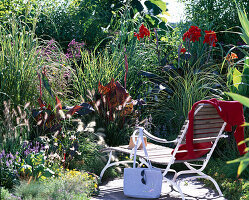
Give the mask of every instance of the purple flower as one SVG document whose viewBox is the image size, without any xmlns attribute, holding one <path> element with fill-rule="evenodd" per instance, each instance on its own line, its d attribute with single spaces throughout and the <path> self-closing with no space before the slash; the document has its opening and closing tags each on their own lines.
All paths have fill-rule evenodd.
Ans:
<svg viewBox="0 0 249 200">
<path fill-rule="evenodd" d="M 42 144 L 40 148 L 41 151 L 44 151 L 45 149 L 44 145 Z"/>
<path fill-rule="evenodd" d="M 27 148 L 24 152 L 24 155 L 27 156 L 30 152 Z"/>
<path fill-rule="evenodd" d="M 10 165 L 10 164 L 7 160 L 6 162 L 6 165 L 9 169 Z"/>
<path fill-rule="evenodd" d="M 0 154 L 0 159 L 4 157 L 5 153 L 4 148 L 3 150 Z"/>
<path fill-rule="evenodd" d="M 73 39 L 68 45 L 69 48 L 67 49 L 67 53 L 65 54 L 67 58 L 74 58 L 72 57 L 80 58 L 81 56 L 81 50 L 85 45 L 85 43 L 84 42 L 80 43 L 75 41 L 75 39 Z"/>
<path fill-rule="evenodd" d="M 48 44 L 51 45 L 55 42 L 52 38 L 52 40 L 50 40 L 49 39 Z"/>
<path fill-rule="evenodd" d="M 39 151 L 39 147 L 35 147 L 33 150 L 34 153 L 38 153 Z"/>
<path fill-rule="evenodd" d="M 5 154 L 5 150 L 3 148 L 2 153 L 3 157 Z"/>
<path fill-rule="evenodd" d="M 12 161 L 12 160 L 10 160 L 8 161 L 11 166 L 13 162 Z M 7 164 L 7 161 L 6 162 Z"/>
<path fill-rule="evenodd" d="M 25 141 L 23 144 L 23 148 L 25 148 L 26 147 L 28 143 Z"/>
<path fill-rule="evenodd" d="M 70 77 L 70 73 L 69 72 L 65 72 L 63 76 L 65 78 L 66 78 Z"/>
<path fill-rule="evenodd" d="M 13 155 L 12 154 L 11 152 L 9 155 L 10 159 L 13 159 L 11 160 L 15 159 Z"/>
</svg>

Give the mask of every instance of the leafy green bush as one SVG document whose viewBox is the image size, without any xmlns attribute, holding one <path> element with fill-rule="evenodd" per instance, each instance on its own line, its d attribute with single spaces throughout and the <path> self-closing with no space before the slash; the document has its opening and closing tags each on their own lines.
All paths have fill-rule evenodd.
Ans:
<svg viewBox="0 0 249 200">
<path fill-rule="evenodd" d="M 66 1 L 58 2 L 50 1 L 46 2 L 41 13 L 37 26 L 36 32 L 39 36 L 47 38 L 47 37 L 51 37 L 57 41 L 66 49 L 66 45 L 72 40 L 74 39 L 77 41 L 83 41 L 90 47 L 95 44 L 107 35 L 102 31 L 101 27 L 106 27 L 109 23 L 110 19 L 112 15 L 111 10 L 111 3 L 107 1 L 85 0 L 78 0 L 70 2 Z"/>
<path fill-rule="evenodd" d="M 77 199 L 87 200 L 89 196 L 98 193 L 98 183 L 96 177 L 92 174 L 86 172 L 82 172 L 74 170 L 67 170 L 64 172 L 59 172 L 57 177 L 45 179 L 43 181 L 35 182 L 31 182 L 28 185 L 26 182 L 22 182 L 20 186 L 16 187 L 14 193 L 17 197 L 21 197 L 23 199 L 47 199 L 54 198 L 63 200 L 66 199 L 68 200 L 71 199 L 79 200 Z"/>
<path fill-rule="evenodd" d="M 96 0 L 86 0 L 66 1 L 66 0 L 59 3 L 53 1 L 43 2 L 43 8 L 39 17 L 36 33 L 42 37 L 52 37 L 62 45 L 66 50 L 66 45 L 72 40 L 74 39 L 79 42 L 84 41 L 89 49 L 95 48 L 95 47 L 100 41 L 108 36 L 113 34 L 116 30 L 117 26 L 121 25 L 119 12 L 122 12 L 128 4 L 132 10 L 132 19 L 137 14 L 145 15 L 143 14 L 146 13 L 145 18 L 146 22 L 150 24 L 151 27 L 155 27 L 159 26 L 165 28 L 165 19 L 158 17 L 160 13 L 166 14 L 166 4 L 161 0 L 154 1 L 150 0 L 146 0 L 143 5 L 139 0 L 131 0 L 126 2 L 122 2 L 117 0 L 104 0 L 100 1 Z M 101 44 L 105 45 L 105 42 Z"/>
<path fill-rule="evenodd" d="M 222 191 L 226 198 L 230 200 L 241 200 L 248 199 L 249 194 L 249 190 L 248 183 L 247 179 L 237 179 L 236 176 L 236 170 L 238 166 L 237 164 L 229 165 L 226 164 L 224 160 L 220 159 L 211 159 L 206 169 L 207 174 L 214 178 L 217 182 L 221 188 Z M 205 183 L 210 187 L 214 188 L 214 185 L 210 182 L 206 180 L 205 179 Z"/>
<path fill-rule="evenodd" d="M 17 198 L 13 197 L 15 196 L 11 194 L 7 189 L 0 187 L 0 199 L 3 199 L 6 200 L 4 199 L 13 200 Z"/>
</svg>

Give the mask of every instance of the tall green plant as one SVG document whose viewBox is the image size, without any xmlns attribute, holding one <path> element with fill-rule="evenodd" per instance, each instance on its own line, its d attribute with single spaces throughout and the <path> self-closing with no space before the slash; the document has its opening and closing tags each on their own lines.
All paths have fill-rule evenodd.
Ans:
<svg viewBox="0 0 249 200">
<path fill-rule="evenodd" d="M 97 55 L 94 53 L 90 53 L 90 52 L 86 50 L 81 52 L 81 62 L 77 64 L 77 61 L 73 62 L 75 63 L 75 80 L 73 83 L 78 93 L 81 97 L 86 100 L 87 99 L 87 95 L 89 95 L 89 92 L 95 91 L 97 90 L 99 81 L 103 84 L 105 85 L 106 84 L 113 78 L 118 81 L 121 77 L 124 77 L 124 71 L 123 73 L 122 65 L 110 55 L 109 54 L 107 50 L 106 50 L 102 53 L 97 54 Z"/>
<path fill-rule="evenodd" d="M 134 32 L 138 32 L 139 28 L 143 22 L 141 16 L 133 20 L 131 16 L 131 9 L 128 5 L 122 13 L 121 12 L 120 26 L 118 26 L 116 34 L 112 37 L 105 39 L 110 40 L 106 48 L 101 52 L 97 53 L 96 49 L 91 53 L 84 51 L 81 54 L 81 62 L 79 63 L 75 62 L 77 70 L 77 80 L 74 85 L 77 85 L 77 90 L 84 91 L 85 94 L 89 90 L 96 89 L 99 81 L 100 81 L 104 84 L 108 83 L 112 77 L 123 85 L 124 85 L 125 69 L 125 57 L 127 57 L 128 68 L 127 81 L 127 89 L 132 97 L 136 98 L 141 91 L 141 86 L 144 80 L 138 73 L 142 70 L 147 70 L 149 69 L 153 71 L 158 64 L 158 60 L 155 42 L 146 38 L 139 40 L 134 36 Z"/>
<path fill-rule="evenodd" d="M 249 164 L 249 152 L 247 152 L 243 157 L 236 159 L 232 161 L 229 161 L 228 164 L 232 163 L 236 163 L 240 162 L 240 164 L 238 168 L 237 175 L 238 173 L 238 176 L 246 169 Z M 242 96 L 238 94 L 230 93 L 227 94 L 235 100 L 240 102 L 244 105 L 249 108 L 249 98 Z M 241 144 L 249 141 L 249 138 L 246 139 L 239 144 Z M 249 126 L 249 123 L 245 123 L 244 126 Z M 248 148 L 247 149 L 248 151 Z"/>
<path fill-rule="evenodd" d="M 51 84 L 55 89 L 59 93 L 67 92 L 67 84 L 70 80 L 70 74 L 72 70 L 69 66 L 69 62 L 58 46 L 58 45 L 54 40 L 46 41 L 40 40 L 35 34 L 36 23 L 35 18 L 31 29 L 23 22 L 16 18 L 10 18 L 7 24 L 0 24 L 0 98 L 0 106 L 6 100 L 11 99 L 13 104 L 18 105 L 23 105 L 28 102 L 33 103 L 37 98 L 39 93 L 38 90 L 39 82 L 37 76 L 37 72 L 41 72 L 41 70 L 46 70 L 46 72 Z"/>
<path fill-rule="evenodd" d="M 155 120 L 156 118 L 156 125 L 160 125 L 164 124 L 166 127 L 166 132 L 170 133 L 169 137 L 174 137 L 178 134 L 181 127 L 185 119 L 187 119 L 189 110 L 191 109 L 194 103 L 200 100 L 209 99 L 214 97 L 219 98 L 221 93 L 221 89 L 215 89 L 216 85 L 222 86 L 222 78 L 212 72 L 211 67 L 201 72 L 188 71 L 184 71 L 183 76 L 174 71 L 165 74 L 165 77 L 161 76 L 161 78 L 165 78 L 164 83 L 163 81 L 160 87 L 167 86 L 157 94 L 152 94 L 153 96 L 157 95 L 159 101 L 152 103 L 152 109 L 150 112 Z"/>
<path fill-rule="evenodd" d="M 134 32 L 138 32 L 142 24 L 149 29 L 148 25 L 145 22 L 141 15 L 136 15 L 138 16 L 132 19 L 132 8 L 127 5 L 120 15 L 120 25 L 117 29 L 117 33 L 110 42 L 107 47 L 110 51 L 115 60 L 120 63 L 124 66 L 124 56 L 127 56 L 128 67 L 127 84 L 127 88 L 132 97 L 135 98 L 140 95 L 141 97 L 141 86 L 146 79 L 144 77 L 138 76 L 141 70 L 145 70 L 155 71 L 157 66 L 160 61 L 158 61 L 158 57 L 156 43 L 152 36 L 153 34 L 151 30 L 149 40 L 147 37 L 139 40 L 134 36 Z"/>
<path fill-rule="evenodd" d="M 28 29 L 27 26 L 19 22 L 14 19 L 10 19 L 8 26 L 4 26 L 0 25 L 0 47 L 1 45 L 0 54 L 0 99 L 1 106 L 3 101 L 9 98 L 17 105 L 20 104 L 24 105 L 25 102 L 31 101 L 36 98 L 37 90 L 36 85 L 34 82 L 36 76 L 37 66 L 39 63 L 39 58 L 37 52 L 38 46 L 38 42 L 33 31 Z"/>
<path fill-rule="evenodd" d="M 241 59 L 237 62 L 235 63 L 231 60 L 230 62 L 228 59 L 229 69 L 228 67 L 227 80 L 227 84 L 231 92 L 239 94 L 244 96 L 249 97 L 249 54 L 247 50 L 248 50 L 249 40 L 249 21 L 247 17 L 246 11 L 241 9 L 240 9 L 237 4 L 237 11 L 239 19 L 240 22 L 242 27 L 240 28 L 242 32 L 238 34 L 240 35 L 240 36 L 247 45 L 243 45 L 242 47 L 236 47 L 241 51 L 244 55 L 245 57 Z M 249 113 L 249 109 L 247 108 L 246 107 L 245 112 L 246 119 L 248 119 L 247 114 Z M 236 48 L 235 46 L 229 50 L 227 57 L 232 50 Z"/>
<path fill-rule="evenodd" d="M 242 33 L 240 33 L 240 36 L 247 45 L 249 45 L 249 21 L 247 17 L 246 11 L 244 9 L 243 11 L 239 8 L 237 6 L 237 10 L 240 22 L 242 27 L 241 29 Z"/>
</svg>

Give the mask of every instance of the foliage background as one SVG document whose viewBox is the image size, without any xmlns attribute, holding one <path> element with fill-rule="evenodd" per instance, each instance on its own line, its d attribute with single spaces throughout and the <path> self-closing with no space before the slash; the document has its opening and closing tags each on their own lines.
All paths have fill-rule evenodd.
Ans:
<svg viewBox="0 0 249 200">
<path fill-rule="evenodd" d="M 239 19 L 237 15 L 237 10 L 235 2 L 230 0 L 182 0 L 186 6 L 186 18 L 191 21 L 191 24 L 199 25 L 201 28 L 205 27 L 205 28 L 214 30 L 220 32 L 217 36 L 219 41 L 225 44 L 234 44 L 236 45 L 241 43 L 242 41 L 238 38 L 236 34 L 226 33 L 222 31 L 227 31 L 235 27 L 240 25 Z M 245 8 L 246 12 L 249 13 L 249 1 L 245 0 L 237 0 L 236 2 L 241 8 Z M 236 28 L 231 31 L 239 31 Z"/>
</svg>

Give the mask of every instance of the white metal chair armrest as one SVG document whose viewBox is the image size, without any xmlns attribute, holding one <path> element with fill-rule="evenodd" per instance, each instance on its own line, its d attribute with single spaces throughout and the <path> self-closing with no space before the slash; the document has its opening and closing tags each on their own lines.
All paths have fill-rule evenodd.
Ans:
<svg viewBox="0 0 249 200">
<path fill-rule="evenodd" d="M 177 139 L 171 141 L 167 141 L 166 139 L 159 138 L 151 134 L 143 128 L 142 127 L 144 135 L 148 137 L 150 139 L 156 142 L 162 143 L 166 143 L 164 144 L 169 143 L 177 143 Z"/>
</svg>

